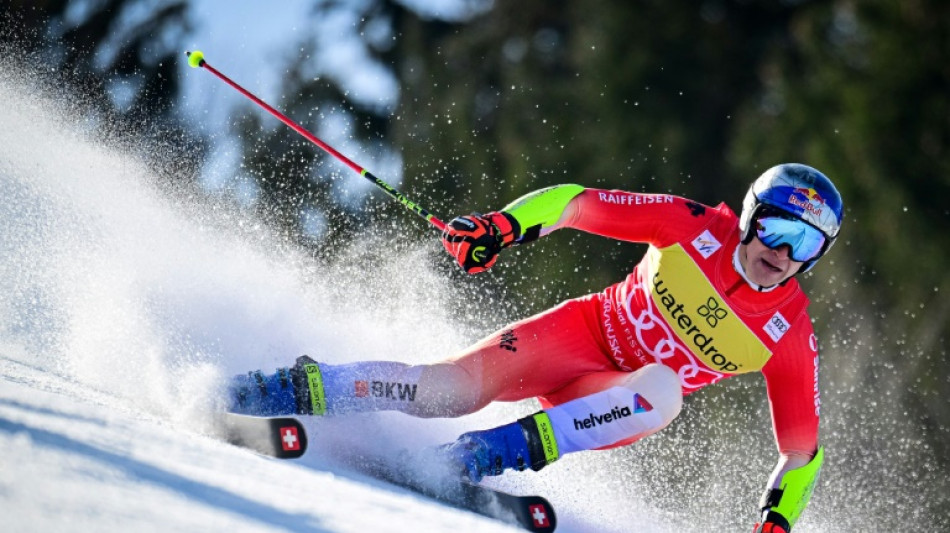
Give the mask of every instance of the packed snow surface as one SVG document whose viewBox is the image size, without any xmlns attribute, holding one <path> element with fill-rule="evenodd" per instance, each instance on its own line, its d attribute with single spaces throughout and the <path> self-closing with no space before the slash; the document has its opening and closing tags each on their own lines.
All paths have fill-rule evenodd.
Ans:
<svg viewBox="0 0 950 533">
<path fill-rule="evenodd" d="M 4 531 L 316 531 L 339 532 L 391 531 L 397 523 L 422 531 L 512 531 L 511 527 L 434 503 L 411 494 L 344 473 L 320 470 L 264 457 L 236 448 L 149 414 L 112 395 L 89 388 L 54 372 L 4 355 L 0 357 L 0 496 L 4 510 Z"/>
</svg>

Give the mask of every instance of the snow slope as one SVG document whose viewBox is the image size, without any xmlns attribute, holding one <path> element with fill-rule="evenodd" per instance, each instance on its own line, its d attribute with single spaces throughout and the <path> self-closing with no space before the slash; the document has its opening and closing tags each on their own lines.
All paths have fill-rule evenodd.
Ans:
<svg viewBox="0 0 950 533">
<path fill-rule="evenodd" d="M 432 503 L 412 495 L 348 476 L 260 457 L 176 426 L 143 411 L 125 401 L 52 372 L 5 355 L 0 357 L 0 495 L 4 510 L 4 531 L 313 531 L 342 532 L 392 531 L 395 523 L 425 531 L 512 531 L 504 525 Z"/>
</svg>

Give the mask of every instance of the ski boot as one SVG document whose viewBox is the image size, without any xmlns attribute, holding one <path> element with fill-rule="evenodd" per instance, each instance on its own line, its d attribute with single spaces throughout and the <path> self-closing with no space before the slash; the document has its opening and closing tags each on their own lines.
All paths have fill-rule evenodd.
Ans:
<svg viewBox="0 0 950 533">
<path fill-rule="evenodd" d="M 543 437 L 536 419 L 541 414 L 529 416 L 510 424 L 487 430 L 469 432 L 461 435 L 455 442 L 441 446 L 438 450 L 448 462 L 458 468 L 462 475 L 474 482 L 479 482 L 483 477 L 500 475 L 507 469 L 521 471 L 526 469 L 539 470 L 559 457 L 553 433 L 545 431 Z"/>
<path fill-rule="evenodd" d="M 311 357 L 305 355 L 297 358 L 295 366 L 288 368 L 278 368 L 276 373 L 265 375 L 259 370 L 236 376 L 230 382 L 228 388 L 229 404 L 226 409 L 232 413 L 259 416 L 274 416 L 300 414 L 305 415 L 325 413 L 322 383 L 318 365 Z"/>
</svg>

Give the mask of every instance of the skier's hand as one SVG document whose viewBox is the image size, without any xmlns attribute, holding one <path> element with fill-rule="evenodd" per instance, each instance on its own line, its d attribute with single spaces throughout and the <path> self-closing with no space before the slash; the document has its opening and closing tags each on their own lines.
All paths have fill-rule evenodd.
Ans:
<svg viewBox="0 0 950 533">
<path fill-rule="evenodd" d="M 442 243 L 446 250 L 467 273 L 472 274 L 482 272 L 493 266 L 501 249 L 512 244 L 517 237 L 520 229 L 516 220 L 508 214 L 500 212 L 493 212 L 485 215 L 475 214 L 455 218 L 448 223 L 442 235 Z"/>
<path fill-rule="evenodd" d="M 786 519 L 780 514 L 774 511 L 766 510 L 763 515 L 760 523 L 755 524 L 753 533 L 789 533 L 791 530 Z"/>
<path fill-rule="evenodd" d="M 759 524 L 757 522 L 753 533 L 790 533 L 783 527 L 773 522 L 767 522 Z"/>
</svg>

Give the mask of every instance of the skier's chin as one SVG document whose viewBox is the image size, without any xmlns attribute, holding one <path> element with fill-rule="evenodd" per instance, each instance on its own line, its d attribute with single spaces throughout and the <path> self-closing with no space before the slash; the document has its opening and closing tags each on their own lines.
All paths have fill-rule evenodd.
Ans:
<svg viewBox="0 0 950 533">
<path fill-rule="evenodd" d="M 788 277 L 789 273 L 788 264 L 784 269 L 779 265 L 774 264 L 763 258 L 761 258 L 752 263 L 752 267 L 747 274 L 752 281 L 761 286 L 766 287 L 772 286 L 782 282 Z"/>
</svg>

